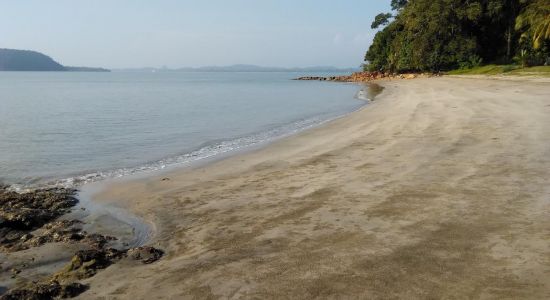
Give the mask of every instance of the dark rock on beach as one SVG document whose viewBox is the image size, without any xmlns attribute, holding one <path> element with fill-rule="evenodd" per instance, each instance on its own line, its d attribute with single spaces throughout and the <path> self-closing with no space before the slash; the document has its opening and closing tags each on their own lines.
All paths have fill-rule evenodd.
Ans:
<svg viewBox="0 0 550 300">
<path fill-rule="evenodd" d="M 80 226 L 81 222 L 76 220 L 59 220 L 46 224 L 41 228 L 31 233 L 26 233 L 23 231 L 9 231 L 4 237 L 4 242 L 0 248 L 7 252 L 14 252 L 41 246 L 47 243 L 79 243 L 88 247 L 98 249 L 102 248 L 110 242 L 117 238 L 94 233 L 90 234 L 82 230 Z"/>
<path fill-rule="evenodd" d="M 79 202 L 75 197 L 75 190 L 69 189 L 56 188 L 37 190 L 25 193 L 19 193 L 9 190 L 4 186 L 0 186 L 0 250 L 9 251 L 17 251 L 29 248 L 30 246 L 43 244 L 50 241 L 55 241 L 61 235 L 66 235 L 66 233 L 61 234 L 60 230 L 65 228 L 70 224 L 64 223 L 74 221 L 60 221 L 63 223 L 49 223 L 66 213 Z M 32 236 L 31 232 L 44 226 L 46 234 L 39 237 Z"/>
<path fill-rule="evenodd" d="M 78 200 L 74 196 L 76 190 L 56 188 L 40 190 L 26 193 L 19 193 L 11 191 L 4 187 L 0 187 L 0 228 L 8 228 L 14 230 L 30 230 L 38 228 L 50 221 L 68 212 L 69 209 L 77 204 Z"/>
<path fill-rule="evenodd" d="M 69 189 L 55 188 L 22 193 L 10 191 L 5 187 L 0 187 L 0 249 L 10 252 L 22 250 L 53 242 L 62 242 L 66 243 L 81 242 L 94 248 L 102 248 L 109 242 L 116 238 L 97 234 L 89 234 L 81 229 L 82 222 L 77 220 L 55 220 L 59 217 L 69 212 L 72 207 L 76 205 L 78 201 L 75 197 L 75 190 Z"/>
<path fill-rule="evenodd" d="M 92 277 L 100 271 L 125 258 L 140 262 L 144 264 L 149 264 L 157 261 L 163 256 L 164 252 L 153 247 L 145 246 L 124 250 L 119 250 L 111 248 L 96 248 L 77 251 L 68 264 L 60 271 L 53 275 L 45 281 L 39 282 L 33 282 L 9 291 L 4 295 L 0 299 L 46 299 L 69 298 L 76 296 L 85 291 L 88 287 L 77 281 Z"/>
<path fill-rule="evenodd" d="M 95 233 L 89 234 L 85 232 L 84 233 L 84 238 L 80 241 L 83 243 L 90 246 L 95 249 L 101 249 L 105 247 L 108 243 L 112 241 L 117 240 L 117 238 L 111 236 L 107 236 Z"/>
<path fill-rule="evenodd" d="M 0 299 L 53 299 L 74 297 L 85 291 L 87 287 L 77 281 L 94 276 L 98 272 L 123 259 L 127 259 L 146 264 L 152 263 L 160 259 L 165 253 L 161 250 L 147 246 L 122 250 L 110 248 L 110 242 L 117 238 L 81 230 L 83 223 L 77 220 L 58 219 L 63 215 L 69 212 L 79 201 L 75 198 L 75 190 L 58 188 L 38 190 L 25 193 L 18 193 L 0 185 L 0 252 L 11 253 L 42 246 L 48 243 L 61 243 L 72 244 L 78 250 L 63 269 L 54 274 L 36 279 L 20 277 L 28 266 L 26 260 L 12 265 L 12 270 L 0 268 L 0 272 L 11 272 L 9 276 L 19 282 L 10 290 L 0 289 L 0 294 L 6 292 Z"/>
<path fill-rule="evenodd" d="M 130 249 L 127 252 L 128 257 L 132 258 L 132 259 L 140 261 L 145 264 L 149 264 L 154 262 L 160 259 L 164 254 L 162 250 L 154 248 L 149 246 L 144 246 L 146 247 L 141 247 Z"/>
<path fill-rule="evenodd" d="M 30 300 L 64 298 L 70 298 L 75 297 L 87 290 L 88 286 L 78 283 L 72 283 L 63 285 L 56 281 L 52 281 L 47 283 L 40 283 L 28 287 L 12 290 L 0 297 L 1 300 L 22 300 L 20 299 Z"/>
<path fill-rule="evenodd" d="M 124 251 L 120 251 L 115 249 L 110 248 L 108 249 L 94 249 L 78 251 L 73 257 L 70 263 L 61 271 L 54 275 L 54 279 L 62 281 L 73 281 L 88 278 L 93 276 L 100 270 L 106 268 L 125 255 Z"/>
<path fill-rule="evenodd" d="M 62 282 L 79 280 L 88 278 L 94 276 L 98 271 L 106 268 L 118 261 L 126 257 L 136 261 L 140 261 L 144 264 L 149 264 L 157 261 L 163 256 L 164 252 L 162 250 L 147 246 L 123 250 L 112 249 L 114 248 L 84 250 L 78 251 L 73 257 L 70 263 L 61 271 L 54 275 L 54 279 Z"/>
</svg>

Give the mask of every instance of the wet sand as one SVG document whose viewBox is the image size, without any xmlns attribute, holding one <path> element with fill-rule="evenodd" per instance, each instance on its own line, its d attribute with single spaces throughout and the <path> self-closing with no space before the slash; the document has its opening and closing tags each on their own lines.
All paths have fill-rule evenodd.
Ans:
<svg viewBox="0 0 550 300">
<path fill-rule="evenodd" d="M 133 299 L 276 298 L 300 299 L 319 298 L 422 298 L 522 298 L 541 299 L 550 297 L 550 98 L 550 81 L 524 79 L 511 81 L 445 77 L 381 82 L 385 89 L 376 101 L 359 111 L 320 127 L 274 143 L 268 147 L 189 170 L 178 170 L 154 177 L 110 184 L 93 200 L 124 207 L 154 225 L 154 235 L 150 243 L 166 251 L 166 257 L 151 265 L 115 264 L 86 281 L 92 286 L 81 298 Z"/>
</svg>

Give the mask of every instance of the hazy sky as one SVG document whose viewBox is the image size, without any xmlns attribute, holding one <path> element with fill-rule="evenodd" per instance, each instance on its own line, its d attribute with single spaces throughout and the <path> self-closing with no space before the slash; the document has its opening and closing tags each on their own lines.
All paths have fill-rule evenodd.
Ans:
<svg viewBox="0 0 550 300">
<path fill-rule="evenodd" d="M 242 64 L 254 64 L 268 66 L 301 66 L 330 65 L 342 67 L 354 67 L 359 65 L 374 34 L 369 25 L 377 13 L 389 10 L 389 0 L 160 0 L 0 0 L 0 48 L 30 49 L 46 53 L 62 64 L 76 66 L 92 66 L 113 68 L 150 66 L 155 67 L 165 66 L 172 67 Z"/>
</svg>

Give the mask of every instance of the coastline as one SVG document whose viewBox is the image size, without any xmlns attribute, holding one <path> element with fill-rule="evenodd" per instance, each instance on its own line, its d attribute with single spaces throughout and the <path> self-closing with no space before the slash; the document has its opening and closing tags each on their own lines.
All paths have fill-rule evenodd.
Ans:
<svg viewBox="0 0 550 300">
<path fill-rule="evenodd" d="M 204 141 L 182 151 L 172 150 L 160 156 L 139 161 L 132 164 L 115 167 L 90 167 L 80 171 L 76 170 L 55 175 L 39 176 L 35 178 L 31 175 L 26 179 L 0 181 L 8 186 L 12 190 L 19 192 L 27 192 L 39 189 L 55 187 L 61 187 L 71 189 L 97 182 L 121 178 L 131 178 L 145 176 L 149 174 L 184 167 L 189 164 L 193 165 L 200 161 L 209 161 L 229 157 L 234 153 L 238 153 L 249 148 L 260 148 L 270 143 L 292 135 L 302 131 L 310 129 L 344 116 L 368 104 L 371 100 L 372 95 L 380 92 L 372 88 L 375 83 L 357 81 L 359 82 L 345 82 L 348 86 L 357 87 L 356 91 L 349 94 L 350 101 L 358 103 L 347 111 L 331 112 L 326 112 L 294 119 L 281 123 L 274 123 L 267 127 L 258 129 L 249 133 L 233 136 L 227 139 L 221 138 Z"/>
<path fill-rule="evenodd" d="M 548 134 L 549 86 L 531 81 L 508 82 L 443 77 L 405 81 L 384 81 L 385 90 L 378 101 L 350 115 L 273 143 L 267 147 L 192 169 L 176 170 L 156 176 L 111 184 L 93 198 L 96 202 L 111 203 L 126 208 L 155 225 L 157 232 L 151 243 L 166 250 L 166 258 L 150 266 L 114 265 L 89 280 L 91 287 L 82 297 L 224 297 L 329 297 L 333 295 L 383 297 L 429 296 L 444 297 L 468 294 L 476 297 L 501 295 L 536 298 L 550 295 L 550 288 L 543 280 L 548 264 L 539 260 L 548 255 L 543 236 L 549 225 L 545 214 L 547 190 L 540 189 L 547 184 L 549 160 L 545 158 L 549 146 L 542 137 Z M 518 95 L 529 101 L 518 101 Z"/>
<path fill-rule="evenodd" d="M 124 176 L 112 176 L 96 181 L 92 179 L 89 183 L 85 179 L 83 184 L 70 185 L 56 183 L 51 185 L 47 184 L 20 188 L 16 185 L 7 186 L 7 191 L 23 192 L 31 196 L 43 190 L 54 189 L 70 189 L 78 201 L 74 203 L 70 211 L 62 211 L 58 221 L 52 222 L 55 229 L 51 234 L 47 231 L 48 239 L 50 234 L 62 236 L 59 240 L 46 241 L 44 245 L 35 245 L 21 254 L 7 252 L 1 256 L 11 261 L 3 270 L 3 285 L 0 292 L 4 293 L 10 288 L 21 288 L 16 293 L 38 293 L 39 289 L 48 290 L 58 290 L 56 276 L 73 258 L 73 254 L 91 247 L 98 248 L 86 242 L 82 243 L 69 237 L 65 233 L 75 234 L 79 236 L 96 235 L 101 239 L 107 239 L 104 247 L 102 241 L 101 251 L 113 248 L 125 255 L 125 249 L 138 249 L 145 246 L 156 232 L 155 223 L 143 220 L 115 203 L 104 203 L 93 201 L 92 196 L 109 184 L 156 176 L 177 170 L 191 169 L 205 166 L 232 156 L 239 155 L 260 149 L 277 141 L 345 116 L 353 111 L 345 114 L 318 121 L 309 125 L 300 127 L 277 136 L 211 155 L 182 163 L 175 163 L 167 167 L 137 172 Z M 374 99 L 375 95 L 381 92 L 381 88 L 374 84 L 368 84 L 358 90 L 356 98 L 365 102 L 359 109 L 361 109 Z M 39 239 L 43 228 L 39 226 L 30 231 L 31 235 L 37 234 Z M 78 287 L 78 292 L 85 290 L 87 285 Z M 63 290 L 73 285 L 61 286 Z M 30 285 L 30 281 L 39 283 Z M 11 276 L 7 271 L 11 268 Z M 288 126 L 294 126 L 294 122 Z M 7 279 L 10 275 L 12 280 Z M 14 284 L 15 280 L 20 283 Z M 112 237 L 116 239 L 109 241 Z M 115 258 L 115 262 L 120 258 Z"/>
<path fill-rule="evenodd" d="M 118 211 L 118 224 L 124 223 L 133 224 L 134 232 L 134 239 L 137 243 L 130 243 L 132 247 L 137 247 L 152 243 L 157 230 L 155 223 L 150 220 L 142 219 L 128 210 L 126 206 L 120 205 L 119 201 L 97 199 L 110 186 L 154 178 L 162 180 L 167 180 L 172 173 L 184 173 L 211 165 L 231 158 L 243 156 L 259 151 L 274 144 L 326 125 L 339 119 L 345 118 L 367 108 L 385 88 L 375 82 L 346 82 L 364 86 L 357 92 L 356 99 L 366 102 L 356 110 L 309 125 L 271 138 L 202 158 L 181 163 L 176 163 L 163 168 L 139 172 L 123 176 L 109 177 L 96 181 L 87 182 L 80 186 L 76 197 L 80 200 L 78 208 L 84 207 L 87 211 L 92 210 L 101 211 L 95 215 L 113 217 L 112 211 Z M 106 233 L 119 236 L 114 232 L 107 229 Z M 133 240 L 127 236 L 126 240 Z M 135 234 L 136 228 L 139 233 Z"/>
</svg>

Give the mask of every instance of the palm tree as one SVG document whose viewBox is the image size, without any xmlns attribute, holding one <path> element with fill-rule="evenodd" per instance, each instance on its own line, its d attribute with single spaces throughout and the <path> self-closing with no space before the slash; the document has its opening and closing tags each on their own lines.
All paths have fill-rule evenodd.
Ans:
<svg viewBox="0 0 550 300">
<path fill-rule="evenodd" d="M 546 0 L 535 0 L 525 8 L 523 12 L 516 18 L 516 30 L 526 29 L 520 38 L 524 39 L 530 36 L 532 39 L 534 49 L 539 49 L 543 41 L 550 38 L 550 1 Z"/>
</svg>

